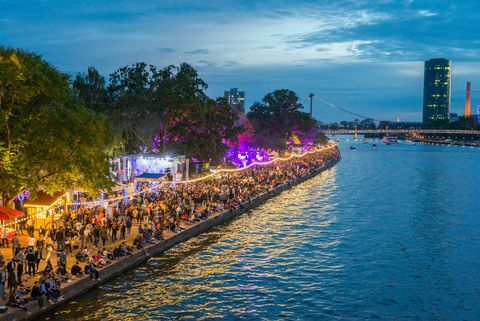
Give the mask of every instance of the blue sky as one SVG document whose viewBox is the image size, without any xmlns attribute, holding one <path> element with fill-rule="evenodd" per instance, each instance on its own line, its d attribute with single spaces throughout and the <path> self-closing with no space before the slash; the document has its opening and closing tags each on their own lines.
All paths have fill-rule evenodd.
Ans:
<svg viewBox="0 0 480 321">
<path fill-rule="evenodd" d="M 224 90 L 234 86 L 246 91 L 248 106 L 266 93 L 277 88 L 288 88 L 296 91 L 307 107 L 310 92 L 341 107 L 379 119 L 395 119 L 397 114 L 404 121 L 420 121 L 423 89 L 423 61 L 435 57 L 445 57 L 453 60 L 452 111 L 463 113 L 466 81 L 472 81 L 472 105 L 476 107 L 480 102 L 480 2 L 473 0 L 391 0 L 368 1 L 364 0 L 286 1 L 265 0 L 259 1 L 181 1 L 121 1 L 47 1 L 0 0 L 0 45 L 19 47 L 38 53 L 62 71 L 71 72 L 85 71 L 92 64 L 105 76 L 122 66 L 140 61 L 162 66 L 187 62 L 197 67 L 202 77 L 209 85 L 208 94 L 213 97 L 222 95 Z M 353 118 L 349 115 L 334 110 L 315 100 L 314 105 L 314 116 L 321 121 L 335 121 Z"/>
</svg>

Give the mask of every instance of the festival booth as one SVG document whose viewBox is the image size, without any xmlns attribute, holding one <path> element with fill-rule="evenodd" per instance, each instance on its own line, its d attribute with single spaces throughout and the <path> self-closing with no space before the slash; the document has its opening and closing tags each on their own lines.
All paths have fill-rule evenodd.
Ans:
<svg viewBox="0 0 480 321">
<path fill-rule="evenodd" d="M 126 184 L 133 183 L 133 191 L 128 192 L 138 191 L 145 187 L 153 188 L 159 183 L 166 180 L 176 182 L 188 180 L 189 176 L 189 160 L 185 155 L 171 156 L 166 156 L 162 154 L 151 153 L 149 154 L 141 154 L 118 156 L 111 158 L 111 173 L 117 184 Z"/>
<path fill-rule="evenodd" d="M 23 206 L 26 210 L 27 216 L 25 219 L 28 219 L 28 217 L 32 217 L 34 220 L 34 224 L 36 227 L 40 226 L 46 226 L 50 223 L 61 218 L 63 213 L 65 209 L 65 204 L 69 202 L 69 194 L 66 192 L 57 192 L 52 195 L 40 191 L 36 193 L 36 196 L 34 200 L 25 199 Z"/>
<path fill-rule="evenodd" d="M 2 228 L 1 229 L 2 234 L 3 232 L 3 228 L 7 229 L 8 240 L 9 239 L 13 238 L 15 234 L 15 226 L 17 219 L 23 217 L 24 213 L 20 211 L 2 206 L 0 206 L 0 219 Z"/>
</svg>

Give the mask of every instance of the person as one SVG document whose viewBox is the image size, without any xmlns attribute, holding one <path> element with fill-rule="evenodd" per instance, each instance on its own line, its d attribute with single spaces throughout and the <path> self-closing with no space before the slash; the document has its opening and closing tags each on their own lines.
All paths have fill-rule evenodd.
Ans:
<svg viewBox="0 0 480 321">
<path fill-rule="evenodd" d="M 21 282 L 21 278 L 24 272 L 24 268 L 25 256 L 24 252 L 22 250 L 18 250 L 18 252 L 16 256 L 17 262 L 17 275 L 19 284 Z"/>
<path fill-rule="evenodd" d="M 46 240 L 46 247 L 47 255 L 45 261 L 50 261 L 50 258 L 54 250 L 54 246 L 51 237 L 47 237 Z"/>
<path fill-rule="evenodd" d="M 63 226 L 61 226 L 57 232 L 55 234 L 55 240 L 57 243 L 57 251 L 60 251 L 64 249 L 65 236 L 65 232 Z"/>
<path fill-rule="evenodd" d="M 83 274 L 81 267 L 80 268 L 79 263 L 77 260 L 73 266 L 72 266 L 71 270 L 71 274 L 75 276 L 82 276 Z"/>
<path fill-rule="evenodd" d="M 65 249 L 61 251 L 59 258 L 59 264 L 62 268 L 66 270 L 67 260 L 67 255 Z"/>
<path fill-rule="evenodd" d="M 10 294 L 18 285 L 16 272 L 17 270 L 17 265 L 16 260 L 14 257 L 7 265 L 7 278 L 9 290 Z"/>
<path fill-rule="evenodd" d="M 125 240 L 126 236 L 126 226 L 124 221 L 122 220 L 120 229 L 121 237 L 122 240 Z"/>
<path fill-rule="evenodd" d="M 34 235 L 30 235 L 27 239 L 27 249 L 31 249 L 33 250 L 35 246 L 36 242 L 36 239 L 32 236 Z"/>
<path fill-rule="evenodd" d="M 34 253 L 35 257 L 36 271 L 38 271 L 39 270 L 39 266 L 41 261 L 41 251 L 37 248 Z"/>
<path fill-rule="evenodd" d="M 95 225 L 93 232 L 94 239 L 94 243 L 95 247 L 99 248 L 98 247 L 98 245 L 100 237 L 100 228 L 97 223 L 97 225 Z"/>
<path fill-rule="evenodd" d="M 100 235 L 102 240 L 102 242 L 104 248 L 108 237 L 108 234 L 106 226 L 105 225 L 103 226 L 102 227 L 100 231 Z"/>
<path fill-rule="evenodd" d="M 45 228 L 42 226 L 41 226 L 38 231 L 39 236 L 41 236 L 45 237 L 46 233 Z"/>
<path fill-rule="evenodd" d="M 24 309 L 26 312 L 26 309 L 24 305 L 28 302 L 20 296 L 20 291 L 17 291 L 17 288 L 13 289 L 9 294 L 9 298 L 7 304 L 8 306 L 17 307 Z"/>
<path fill-rule="evenodd" d="M 44 298 L 44 294 L 42 294 L 41 289 L 39 283 L 39 281 L 35 281 L 31 291 L 31 299 L 37 301 L 39 305 L 40 308 L 43 308 Z"/>
<path fill-rule="evenodd" d="M 12 253 L 14 257 L 17 253 L 17 251 L 20 247 L 20 242 L 18 236 L 17 238 L 17 233 L 15 233 L 14 236 L 11 241 L 12 241 Z"/>
<path fill-rule="evenodd" d="M 2 247 L 6 247 L 7 248 L 9 247 L 8 232 L 7 228 L 5 227 L 3 227 L 2 230 Z"/>
<path fill-rule="evenodd" d="M 125 223 L 126 227 L 127 235 L 130 235 L 131 233 L 132 221 L 130 217 L 131 216 L 127 216 Z"/>
<path fill-rule="evenodd" d="M 5 284 L 7 280 L 7 271 L 6 266 L 4 260 L 0 261 L 0 296 L 3 301 L 3 305 L 6 305 L 5 286 Z"/>
<path fill-rule="evenodd" d="M 29 276 L 34 276 L 36 273 L 36 265 L 37 257 L 36 257 L 34 252 L 33 249 L 30 249 L 27 254 L 26 257 L 28 272 Z"/>
<path fill-rule="evenodd" d="M 33 237 L 34 233 L 34 224 L 32 218 L 30 217 L 27 221 L 26 226 L 28 235 L 31 237 Z"/>
<path fill-rule="evenodd" d="M 115 220 L 113 223 L 111 228 L 112 232 L 112 240 L 114 243 L 117 239 L 117 233 L 119 228 L 118 225 L 117 221 Z"/>
<path fill-rule="evenodd" d="M 36 242 L 36 246 L 38 251 L 39 251 L 40 259 L 43 259 L 43 251 L 45 244 L 45 238 L 43 234 L 39 234 L 39 237 Z"/>
<path fill-rule="evenodd" d="M 99 271 L 96 269 L 94 261 L 94 256 L 92 256 L 89 261 L 88 266 L 89 273 L 90 277 L 90 279 L 94 281 L 99 280 L 100 280 L 99 275 Z"/>
</svg>

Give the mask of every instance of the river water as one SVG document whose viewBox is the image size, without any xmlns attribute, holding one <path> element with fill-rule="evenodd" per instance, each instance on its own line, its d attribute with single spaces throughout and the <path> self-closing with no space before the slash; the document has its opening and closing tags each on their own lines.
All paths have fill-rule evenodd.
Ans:
<svg viewBox="0 0 480 321">
<path fill-rule="evenodd" d="M 44 320 L 298 320 L 362 320 L 366 319 L 480 320 L 480 200 L 479 195 L 480 149 L 442 146 L 413 145 L 404 142 L 388 146 L 379 143 L 375 150 L 368 144 L 356 143 L 357 150 L 350 150 L 351 141 L 341 137 L 342 160 L 332 169 L 276 197 L 249 213 L 173 249 L 122 275 L 51 313 Z"/>
</svg>

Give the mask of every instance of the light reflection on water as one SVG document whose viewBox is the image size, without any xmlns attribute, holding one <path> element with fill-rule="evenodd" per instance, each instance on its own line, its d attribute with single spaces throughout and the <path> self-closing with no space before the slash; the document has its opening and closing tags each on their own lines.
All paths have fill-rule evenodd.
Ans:
<svg viewBox="0 0 480 321">
<path fill-rule="evenodd" d="M 478 204 L 475 197 L 480 184 L 474 178 L 480 170 L 479 150 L 461 149 L 448 153 L 447 147 L 399 145 L 382 146 L 375 150 L 367 145 L 358 144 L 356 152 L 347 149 L 352 142 L 348 142 L 343 150 L 343 159 L 336 167 L 280 195 L 241 217 L 179 246 L 66 305 L 46 318 L 56 320 L 210 320 L 218 319 L 249 320 L 386 319 L 479 319 L 480 273 Z"/>
</svg>

